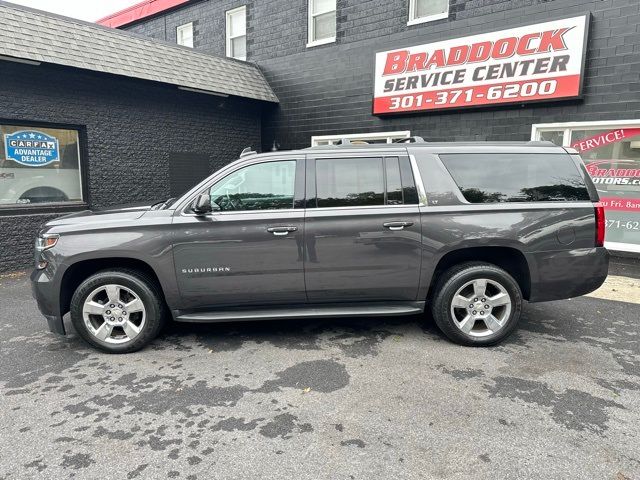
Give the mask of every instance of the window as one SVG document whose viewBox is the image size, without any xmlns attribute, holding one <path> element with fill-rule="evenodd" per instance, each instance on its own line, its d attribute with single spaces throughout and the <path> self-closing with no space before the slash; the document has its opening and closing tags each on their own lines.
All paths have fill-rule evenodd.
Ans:
<svg viewBox="0 0 640 480">
<path fill-rule="evenodd" d="M 247 55 L 246 44 L 246 6 L 243 6 L 226 12 L 226 56 L 241 60 L 246 60 Z"/>
<path fill-rule="evenodd" d="M 7 125 L 0 125 L 2 140 L 0 144 L 0 206 L 4 207 L 11 206 L 16 207 L 33 204 L 78 202 L 82 201 L 82 188 L 78 131 L 73 130 Z"/>
<path fill-rule="evenodd" d="M 409 18 L 408 25 L 412 25 L 436 20 L 446 18 L 448 17 L 449 7 L 449 0 L 410 0 L 409 5 Z"/>
<path fill-rule="evenodd" d="M 467 201 L 474 203 L 557 201 L 590 201 L 589 194 L 578 169 L 568 154 L 442 154 L 440 158 L 452 176 Z"/>
<path fill-rule="evenodd" d="M 219 207 L 221 211 L 240 211 L 290 209 L 294 207 L 294 197 L 296 160 L 259 163 L 242 168 L 229 175 L 211 187 L 210 191 L 211 201 Z"/>
<path fill-rule="evenodd" d="M 606 247 L 612 250 L 640 253 L 640 120 L 602 122 L 574 122 L 555 124 L 539 124 L 533 126 L 532 140 L 549 140 L 560 145 L 578 150 L 594 183 L 606 212 Z"/>
<path fill-rule="evenodd" d="M 178 45 L 180 45 L 188 47 L 193 48 L 194 45 L 193 40 L 193 23 L 189 23 L 177 27 L 177 41 Z"/>
<path fill-rule="evenodd" d="M 334 42 L 336 37 L 336 0 L 309 0 L 308 11 L 308 47 Z"/>
<path fill-rule="evenodd" d="M 334 135 L 312 136 L 311 139 L 311 146 L 331 145 L 335 145 L 343 139 L 347 139 L 353 142 L 359 142 L 371 144 L 380 143 L 391 143 L 411 136 L 410 131 L 394 131 L 390 132 L 366 133 L 352 134 Z"/>
<path fill-rule="evenodd" d="M 384 205 L 385 199 L 383 158 L 346 158 L 342 159 L 316 159 L 316 173 L 317 207 L 349 207 L 379 205 Z"/>
</svg>

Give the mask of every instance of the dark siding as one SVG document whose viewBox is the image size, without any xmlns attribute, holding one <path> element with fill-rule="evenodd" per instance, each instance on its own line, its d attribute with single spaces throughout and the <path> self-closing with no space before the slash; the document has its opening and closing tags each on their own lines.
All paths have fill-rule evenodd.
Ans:
<svg viewBox="0 0 640 480">
<path fill-rule="evenodd" d="M 93 209 L 124 203 L 160 200 L 171 196 L 170 157 L 173 152 L 209 163 L 204 167 L 195 165 L 194 172 L 211 172 L 236 159 L 243 148 L 260 145 L 260 106 L 255 102 L 190 93 L 148 82 L 136 81 L 98 74 L 83 73 L 60 68 L 27 66 L 3 62 L 0 86 L 0 116 L 18 123 L 22 120 L 81 126 L 87 138 L 89 202 Z M 34 237 L 42 224 L 56 215 L 30 215 L 0 216 L 0 271 L 9 271 L 31 266 Z"/>
<path fill-rule="evenodd" d="M 263 148 L 270 148 L 274 139 L 285 149 L 308 146 L 312 135 L 398 130 L 408 130 L 429 140 L 529 140 L 532 123 L 627 119 L 640 118 L 640 2 L 636 0 L 451 0 L 450 19 L 407 27 L 408 0 L 338 0 L 337 43 L 306 49 L 307 0 L 233 1 L 203 0 L 162 16 L 130 26 L 130 30 L 149 35 L 157 35 L 166 21 L 168 31 L 173 32 L 178 24 L 199 19 L 196 47 L 213 54 L 224 54 L 224 11 L 246 3 L 248 7 L 248 59 L 257 63 L 263 70 L 282 103 L 263 120 Z M 514 107 L 489 107 L 485 109 L 379 118 L 371 115 L 374 52 L 582 14 L 592 12 L 584 100 Z"/>
</svg>

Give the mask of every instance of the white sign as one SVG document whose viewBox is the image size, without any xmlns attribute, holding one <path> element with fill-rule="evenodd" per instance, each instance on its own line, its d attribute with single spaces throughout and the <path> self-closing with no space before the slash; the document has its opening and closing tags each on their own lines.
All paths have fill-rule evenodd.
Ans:
<svg viewBox="0 0 640 480">
<path fill-rule="evenodd" d="M 581 95 L 589 15 L 559 20 L 389 51 L 376 53 L 375 87 L 373 114 L 384 114 L 480 106 L 484 105 L 518 103 L 575 98 Z"/>
</svg>

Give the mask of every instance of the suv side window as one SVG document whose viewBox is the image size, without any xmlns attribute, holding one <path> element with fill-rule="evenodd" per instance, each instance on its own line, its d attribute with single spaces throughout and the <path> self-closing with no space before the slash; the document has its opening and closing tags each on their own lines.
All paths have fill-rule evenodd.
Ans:
<svg viewBox="0 0 640 480">
<path fill-rule="evenodd" d="M 296 160 L 288 160 L 259 163 L 242 168 L 232 173 L 212 186 L 210 190 L 211 201 L 218 205 L 221 211 L 240 211 L 263 210 L 290 209 L 294 208 L 294 197 L 296 166 Z"/>
<path fill-rule="evenodd" d="M 440 158 L 458 186 L 464 197 L 470 203 L 564 201 L 589 201 L 590 199 L 585 183 L 571 157 L 566 154 L 441 154 Z"/>
<path fill-rule="evenodd" d="M 321 207 L 347 207 L 389 205 L 418 204 L 418 196 L 410 164 L 408 157 L 387 157 L 383 158 L 370 157 L 360 158 L 316 159 L 315 164 L 317 199 L 314 206 Z"/>
<path fill-rule="evenodd" d="M 383 158 L 338 158 L 336 159 L 316 159 L 316 170 L 317 207 L 346 207 L 384 205 L 385 198 Z"/>
</svg>

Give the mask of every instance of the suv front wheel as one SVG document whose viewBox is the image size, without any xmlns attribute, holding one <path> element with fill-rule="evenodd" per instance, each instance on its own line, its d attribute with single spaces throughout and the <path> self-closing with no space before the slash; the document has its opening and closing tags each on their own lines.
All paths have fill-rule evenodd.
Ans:
<svg viewBox="0 0 640 480">
<path fill-rule="evenodd" d="M 72 323 L 80 336 L 90 344 L 107 353 L 130 353 L 141 349 L 153 340 L 161 330 L 165 316 L 165 308 L 159 288 L 153 280 L 140 272 L 125 269 L 98 272 L 82 282 L 73 295 L 70 310 Z"/>
<path fill-rule="evenodd" d="M 441 276 L 434 293 L 431 309 L 436 324 L 447 337 L 457 343 L 469 346 L 487 346 L 496 344 L 511 334 L 516 327 L 521 314 L 523 300 L 520 287 L 513 277 L 504 270 L 492 264 L 477 262 L 470 262 L 452 267 Z"/>
</svg>

